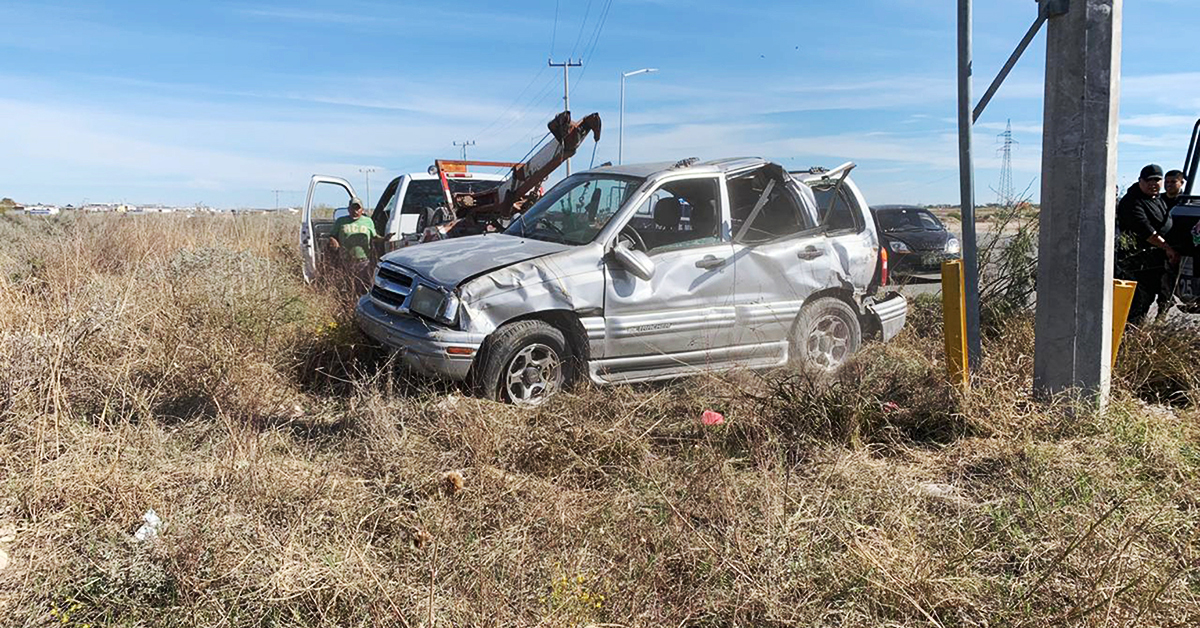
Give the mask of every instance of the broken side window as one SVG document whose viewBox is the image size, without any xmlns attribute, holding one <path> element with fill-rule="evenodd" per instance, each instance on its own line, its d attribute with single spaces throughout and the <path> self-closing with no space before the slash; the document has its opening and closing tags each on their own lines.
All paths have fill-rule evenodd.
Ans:
<svg viewBox="0 0 1200 628">
<path fill-rule="evenodd" d="M 819 214 L 822 218 L 821 225 L 829 232 L 861 232 L 865 226 L 861 209 L 857 201 L 844 184 L 838 186 L 838 181 L 834 180 L 811 186 L 815 197 Z"/>
<path fill-rule="evenodd" d="M 737 241 L 743 243 L 761 243 L 791 236 L 812 228 L 811 222 L 795 193 L 785 180 L 771 174 L 767 169 L 759 169 L 749 174 L 730 179 L 729 190 L 732 206 L 731 217 L 733 232 Z"/>
<path fill-rule="evenodd" d="M 637 231 L 645 243 L 649 254 L 666 251 L 712 245 L 722 242 L 720 194 L 718 180 L 715 176 L 671 182 L 664 185 L 651 194 L 647 200 L 638 207 L 628 225 Z"/>
</svg>

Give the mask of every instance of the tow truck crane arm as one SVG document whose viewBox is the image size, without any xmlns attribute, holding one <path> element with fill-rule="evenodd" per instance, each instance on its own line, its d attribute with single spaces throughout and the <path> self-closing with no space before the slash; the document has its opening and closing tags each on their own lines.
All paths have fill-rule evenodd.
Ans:
<svg viewBox="0 0 1200 628">
<path fill-rule="evenodd" d="M 572 157 L 589 134 L 598 142 L 601 134 L 601 120 L 598 113 L 593 113 L 577 121 L 572 121 L 568 110 L 557 115 L 547 126 L 554 140 L 545 143 L 529 160 L 520 163 L 453 160 L 436 160 L 435 166 L 447 203 L 453 215 L 450 231 L 452 235 L 465 235 L 482 231 L 489 224 L 497 225 L 500 221 L 509 219 L 515 213 L 523 211 L 536 200 L 538 189 L 561 164 Z M 465 171 L 466 166 L 510 167 L 509 175 L 494 189 L 476 193 L 453 194 L 450 190 L 449 179 L 456 172 Z"/>
</svg>

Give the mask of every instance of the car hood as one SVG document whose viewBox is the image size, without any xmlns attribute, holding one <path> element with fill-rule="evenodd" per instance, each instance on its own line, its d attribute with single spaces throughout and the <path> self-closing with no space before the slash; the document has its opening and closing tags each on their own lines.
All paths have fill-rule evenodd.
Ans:
<svg viewBox="0 0 1200 628">
<path fill-rule="evenodd" d="M 888 239 L 901 241 L 908 245 L 915 250 L 931 250 L 944 248 L 945 245 L 950 236 L 948 231 L 925 230 L 923 231 L 911 231 L 885 232 L 883 235 Z"/>
<path fill-rule="evenodd" d="M 421 244 L 400 249 L 384 256 L 383 261 L 404 267 L 417 273 L 426 279 L 451 289 L 468 279 L 493 270 L 531 259 L 567 250 L 569 245 L 496 233 L 456 238 Z"/>
</svg>

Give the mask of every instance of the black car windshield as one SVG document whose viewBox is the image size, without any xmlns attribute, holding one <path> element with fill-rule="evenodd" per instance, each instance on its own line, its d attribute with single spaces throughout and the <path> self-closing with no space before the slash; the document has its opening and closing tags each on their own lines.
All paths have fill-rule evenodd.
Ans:
<svg viewBox="0 0 1200 628">
<path fill-rule="evenodd" d="M 885 232 L 912 231 L 917 230 L 934 230 L 939 231 L 945 229 L 935 216 L 926 210 L 917 208 L 897 208 L 877 211 L 877 217 L 881 229 Z"/>
<path fill-rule="evenodd" d="M 573 245 L 581 245 L 592 241 L 643 182 L 641 178 L 606 174 L 582 173 L 563 180 L 519 218 L 511 223 L 504 233 L 512 235 Z"/>
</svg>

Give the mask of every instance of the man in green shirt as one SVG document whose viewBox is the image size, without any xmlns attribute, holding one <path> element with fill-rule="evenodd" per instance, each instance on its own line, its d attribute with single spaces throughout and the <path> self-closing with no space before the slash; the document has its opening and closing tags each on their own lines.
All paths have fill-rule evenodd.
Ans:
<svg viewBox="0 0 1200 628">
<path fill-rule="evenodd" d="M 371 260 L 370 255 L 372 241 L 378 237 L 373 221 L 364 215 L 363 203 L 356 197 L 352 197 L 349 202 L 347 216 L 336 219 L 329 244 L 330 252 L 338 256 L 352 277 L 360 282 L 364 288 L 369 282 Z"/>
</svg>

